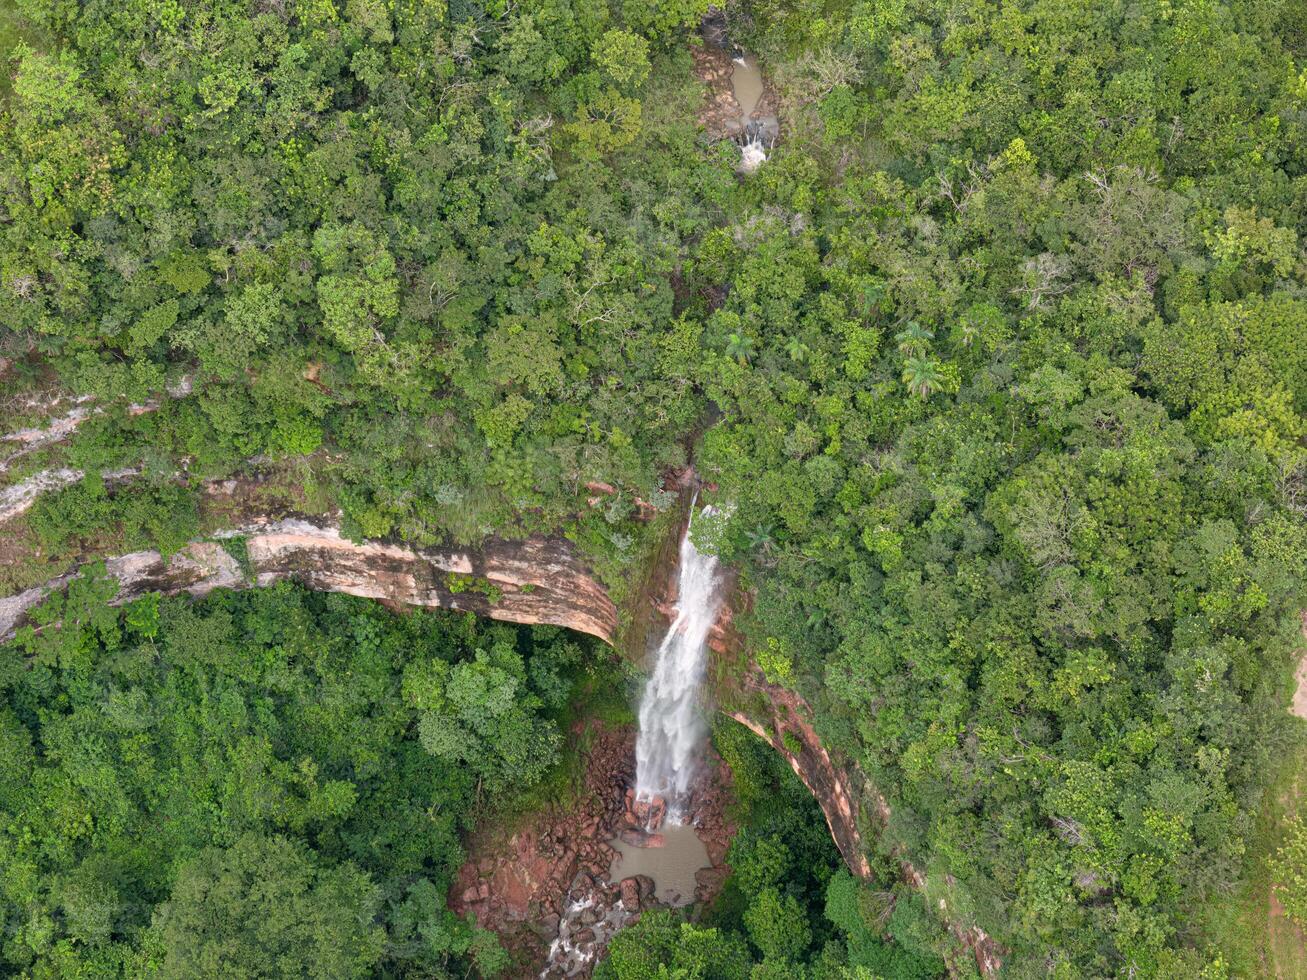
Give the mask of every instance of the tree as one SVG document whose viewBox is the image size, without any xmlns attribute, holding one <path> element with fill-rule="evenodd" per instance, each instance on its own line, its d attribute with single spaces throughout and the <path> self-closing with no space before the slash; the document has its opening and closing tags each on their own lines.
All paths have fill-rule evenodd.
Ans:
<svg viewBox="0 0 1307 980">
<path fill-rule="evenodd" d="M 592 57 L 596 66 L 620 88 L 627 90 L 638 88 L 646 79 L 651 68 L 648 59 L 649 45 L 643 37 L 620 29 L 610 29 L 601 37 L 592 50 Z"/>
<path fill-rule="evenodd" d="M 811 939 L 806 912 L 792 895 L 783 895 L 774 887 L 767 887 L 758 892 L 751 902 L 743 917 L 750 939 L 762 954 L 765 960 L 780 963 L 798 961 L 806 950 Z"/>
<path fill-rule="evenodd" d="M 369 976 L 382 956 L 385 933 L 374 921 L 380 906 L 380 893 L 368 876 L 349 864 L 320 866 L 303 846 L 284 838 L 247 834 L 227 848 L 204 848 L 179 871 L 170 899 L 159 909 L 152 927 L 165 951 L 160 973 L 165 977 L 225 976 L 234 978 L 319 976 L 330 979 Z"/>
<path fill-rule="evenodd" d="M 753 356 L 754 342 L 748 335 L 733 332 L 728 337 L 726 347 L 726 355 L 734 359 L 741 365 L 747 364 Z"/>
<path fill-rule="evenodd" d="M 596 980 L 659 980 L 663 978 L 692 977 L 708 980 L 744 980 L 750 975 L 751 961 L 741 939 L 737 936 L 679 921 L 669 909 L 645 912 L 636 924 L 617 933 L 609 944 L 608 955 L 595 970 Z"/>
<path fill-rule="evenodd" d="M 903 368 L 902 379 L 910 392 L 924 400 L 939 389 L 944 380 L 939 362 L 915 356 L 906 361 Z"/>
<path fill-rule="evenodd" d="M 914 357 L 921 357 L 929 349 L 930 343 L 934 337 L 934 332 L 922 326 L 915 321 L 909 321 L 905 329 L 895 335 L 900 352 L 910 354 Z"/>
<path fill-rule="evenodd" d="M 439 660 L 413 664 L 404 674 L 403 688 L 406 701 L 420 712 L 419 735 L 422 745 L 431 753 L 448 761 L 466 763 L 492 791 L 504 791 L 511 787 L 525 788 L 537 781 L 557 761 L 559 736 L 554 727 L 533 714 L 542 702 L 527 686 L 526 666 L 518 653 L 502 643 L 489 650 L 478 650 L 473 660 L 452 665 Z"/>
</svg>

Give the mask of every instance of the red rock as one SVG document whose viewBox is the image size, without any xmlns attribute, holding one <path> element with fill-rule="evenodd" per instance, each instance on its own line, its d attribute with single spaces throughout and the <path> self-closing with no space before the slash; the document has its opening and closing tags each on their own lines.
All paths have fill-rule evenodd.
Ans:
<svg viewBox="0 0 1307 980">
<path fill-rule="evenodd" d="M 649 800 L 632 800 L 628 794 L 628 813 L 630 818 L 629 822 L 645 830 L 653 831 L 660 827 L 666 815 L 667 809 L 666 801 L 660 797 L 655 797 Z"/>
<path fill-rule="evenodd" d="M 631 846 L 643 848 L 659 848 L 665 846 L 665 839 L 662 834 L 650 833 L 639 830 L 623 829 L 619 835 L 621 840 Z"/>
<path fill-rule="evenodd" d="M 637 912 L 641 906 L 640 884 L 635 877 L 622 879 L 619 885 L 621 905 L 629 912 Z"/>
<path fill-rule="evenodd" d="M 695 892 L 696 901 L 708 901 L 719 893 L 730 872 L 726 867 L 715 867 L 698 870 L 695 874 L 696 887 Z"/>
</svg>

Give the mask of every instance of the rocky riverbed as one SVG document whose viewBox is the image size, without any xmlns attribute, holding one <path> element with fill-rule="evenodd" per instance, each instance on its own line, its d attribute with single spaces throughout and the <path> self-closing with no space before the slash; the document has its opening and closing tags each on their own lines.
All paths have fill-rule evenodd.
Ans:
<svg viewBox="0 0 1307 980">
<path fill-rule="evenodd" d="M 626 875 L 613 880 L 614 842 L 621 834 L 644 830 L 633 808 L 634 730 L 629 726 L 612 727 L 593 722 L 590 731 L 574 730 L 570 736 L 578 740 L 589 734 L 582 787 L 575 806 L 531 815 L 527 827 L 489 835 L 469 843 L 469 855 L 451 890 L 449 907 L 459 915 L 471 912 L 481 926 L 495 930 L 514 957 L 514 975 L 551 977 L 587 977 L 613 935 L 649 908 L 661 907 L 655 881 L 646 875 Z M 728 875 L 724 859 L 734 830 L 724 812 L 732 793 L 729 769 L 713 754 L 691 796 L 690 819 L 707 852 L 709 865 L 696 875 L 695 902 L 711 901 Z"/>
</svg>

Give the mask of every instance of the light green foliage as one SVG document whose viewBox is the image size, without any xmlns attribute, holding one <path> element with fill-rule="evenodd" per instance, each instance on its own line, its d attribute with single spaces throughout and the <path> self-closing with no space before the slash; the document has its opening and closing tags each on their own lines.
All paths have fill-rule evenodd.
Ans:
<svg viewBox="0 0 1307 980">
<path fill-rule="evenodd" d="M 756 893 L 744 914 L 743 920 L 751 941 L 767 962 L 780 963 L 793 961 L 805 952 L 811 939 L 804 910 L 793 896 L 783 895 L 774 887 L 767 887 Z"/>
<path fill-rule="evenodd" d="M 750 959 L 739 937 L 721 934 L 717 929 L 698 927 L 689 923 L 678 922 L 671 911 L 658 910 L 644 913 L 635 925 L 619 933 L 610 944 L 608 955 L 595 972 L 596 980 L 669 980 L 673 978 L 692 977 L 708 980 L 746 980 L 750 975 Z"/>
<path fill-rule="evenodd" d="M 1285 5 L 1254 29 L 1246 5 L 1178 9 L 1121 29 L 1099 8 L 1077 12 L 1037 1 L 959 15 L 945 4 L 880 4 L 874 12 L 755 2 L 740 40 L 772 59 L 791 109 L 786 142 L 748 183 L 727 232 L 704 237 L 693 284 L 731 286 L 705 320 L 705 344 L 721 353 L 698 375 L 723 417 L 703 438 L 699 468 L 732 506 L 725 549 L 757 592 L 747 629 L 761 667 L 810 702 L 823 743 L 856 762 L 888 800 L 886 842 L 927 874 L 929 902 L 897 897 L 882 909 L 899 951 L 943 955 L 935 897 L 1003 945 L 1013 975 L 1177 975 L 1215 963 L 1191 916 L 1243 873 L 1244 844 L 1270 755 L 1283 743 L 1282 691 L 1303 593 L 1303 344 L 1301 207 L 1304 129 L 1278 111 L 1297 76 L 1274 67 L 1297 58 L 1299 42 L 1278 32 Z M 1240 105 L 1256 136 L 1194 93 Z M 1066 57 L 1098 79 L 1088 87 L 1064 71 Z M 855 920 L 840 916 L 853 962 Z"/>
<path fill-rule="evenodd" d="M 705 0 L 495 3 L 101 4 L 30 1 L 37 50 L 20 50 L 0 119 L 0 352 L 25 390 L 51 374 L 106 406 L 67 449 L 85 473 L 144 465 L 145 480 L 102 488 L 94 478 L 38 502 L 28 521 L 44 549 L 179 546 L 197 525 L 189 480 L 233 473 L 246 458 L 299 456 L 353 533 L 429 542 L 563 533 L 620 591 L 649 542 L 637 500 L 666 503 L 661 477 L 690 459 L 726 507 L 713 541 L 754 599 L 740 626 L 769 678 L 804 696 L 838 765 L 859 767 L 886 800 L 891 819 L 871 848 L 909 860 L 927 876 L 927 900 L 896 893 L 886 923 L 820 915 L 835 862 L 811 807 L 795 822 L 766 806 L 778 783 L 738 745 L 727 745 L 747 819 L 734 855 L 755 893 L 729 886 L 719 924 L 761 977 L 853 968 L 921 976 L 956 955 L 938 909 L 993 936 L 1013 977 L 1219 975 L 1223 940 L 1193 918 L 1245 874 L 1245 841 L 1285 731 L 1281 723 L 1307 578 L 1303 219 L 1307 188 L 1303 5 L 1285 0 L 1127 4 L 906 0 L 850 5 L 750 0 L 728 10 L 733 39 L 760 55 L 783 109 L 782 140 L 756 174 L 737 180 L 734 147 L 705 145 L 686 43 Z M 29 737 L 46 725 L 78 778 L 43 786 L 38 826 L 42 843 L 13 842 L 6 950 L 15 971 L 74 974 L 83 943 L 104 953 L 104 872 L 80 869 L 79 848 L 164 790 L 116 792 L 98 748 L 149 730 L 155 698 L 56 680 L 144 642 L 95 607 L 103 582 L 68 596 L 74 629 L 29 631 L 18 642 L 35 663 L 23 697 L 91 726 L 93 739 L 13 706 Z M 558 704 L 557 673 L 478 640 L 453 657 L 423 647 L 386 665 L 386 707 L 363 717 L 408 719 L 398 770 L 441 773 L 459 800 L 535 776 L 554 749 L 536 700 Z M 340 763 L 250 732 L 248 719 L 277 714 L 242 686 L 264 676 L 280 698 L 290 661 L 264 648 L 252 662 L 218 624 L 201 627 L 161 605 L 155 643 L 229 679 L 193 712 L 244 740 L 222 748 L 232 779 L 185 789 L 206 808 L 157 823 L 202 838 L 213 811 L 239 832 L 332 834 L 377 798 Z M 414 971 L 496 954 L 453 926 Z M 196 393 L 138 417 L 122 410 L 186 373 Z M 331 858 L 385 878 L 361 834 L 342 833 Z M 667 922 L 631 963 L 654 971 L 680 953 Z M 145 788 L 172 764 L 149 755 L 154 736 L 125 751 Z M 364 768 L 392 760 L 390 727 L 368 745 Z M 875 959 L 885 932 L 912 964 Z M 6 736 L 6 758 L 29 759 L 23 738 Z M 67 878 L 70 911 L 45 893 Z M 106 736 L 93 702 L 124 726 Z M 591 507 L 587 482 L 616 489 Z M 148 906 L 167 897 L 153 870 Z"/>
<path fill-rule="evenodd" d="M 1300 818 L 1295 817 L 1287 822 L 1285 843 L 1270 861 L 1270 870 L 1274 880 L 1277 894 L 1288 916 L 1301 927 L 1307 925 L 1307 827 Z"/>
<path fill-rule="evenodd" d="M 557 760 L 559 736 L 552 726 L 534 715 L 543 703 L 527 689 L 525 661 L 512 647 L 501 643 L 489 651 L 478 650 L 472 660 L 451 666 L 441 660 L 412 664 L 404 674 L 403 687 L 405 701 L 419 712 L 419 739 L 425 750 L 451 763 L 464 763 L 481 776 L 492 791 L 527 786 L 539 779 Z"/>
<path fill-rule="evenodd" d="M 74 548 L 96 533 L 107 529 L 116 532 L 123 551 L 153 547 L 169 556 L 198 535 L 198 514 L 194 494 L 169 480 L 152 483 L 129 482 L 115 487 L 111 492 L 99 476 L 89 475 L 77 483 L 39 499 L 30 518 L 30 524 L 46 548 L 58 551 Z"/>
<path fill-rule="evenodd" d="M 643 37 L 626 31 L 613 29 L 606 32 L 593 49 L 592 56 L 597 67 L 618 86 L 626 88 L 638 88 L 648 76 L 650 68 L 648 57 L 649 45 Z"/>
<path fill-rule="evenodd" d="M 80 434 L 90 472 L 138 464 L 147 454 L 204 477 L 230 474 L 252 456 L 331 458 L 318 476 L 356 531 L 476 539 L 494 528 L 553 531 L 567 521 L 600 565 L 625 560 L 602 515 L 586 513 L 580 486 L 595 480 L 622 487 L 627 508 L 617 519 L 617 542 L 640 537 L 631 500 L 652 498 L 665 467 L 684 458 L 682 434 L 702 412 L 703 395 L 684 381 L 699 338 L 689 333 L 676 360 L 651 356 L 674 301 L 668 278 L 712 219 L 733 181 L 729 167 L 704 158 L 671 107 L 691 104 L 688 85 L 660 80 L 653 124 L 641 104 L 655 63 L 667 63 L 704 4 L 549 4 L 526 12 L 420 3 L 312 3 L 290 11 L 258 11 L 224 0 L 189 6 L 134 3 L 120 15 L 39 1 L 24 5 L 34 22 L 23 32 L 52 39 L 41 51 L 19 50 L 13 95 L 0 108 L 0 180 L 8 189 L 0 254 L 0 356 L 47 363 L 70 386 L 116 403 L 158 397 L 165 377 L 190 376 L 196 393 L 164 423 L 143 416 L 118 419 L 104 437 Z M 560 248 L 536 247 L 541 227 L 551 229 Z M 93 509 L 86 525 L 114 518 Z"/>
</svg>

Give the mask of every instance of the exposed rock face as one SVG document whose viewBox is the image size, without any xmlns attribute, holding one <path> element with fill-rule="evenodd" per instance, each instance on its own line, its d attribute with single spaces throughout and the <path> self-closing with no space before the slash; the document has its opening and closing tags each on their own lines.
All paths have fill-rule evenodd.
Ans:
<svg viewBox="0 0 1307 980">
<path fill-rule="evenodd" d="M 836 769 L 828 753 L 805 720 L 794 707 L 799 697 L 791 692 L 778 690 L 778 697 L 772 702 L 773 716 L 771 725 L 767 727 L 740 711 L 728 711 L 729 716 L 743 724 L 769 743 L 783 757 L 820 804 L 835 843 L 850 870 L 861 878 L 868 879 L 871 873 L 858 824 L 857 798 L 851 789 L 849 776 Z M 798 747 L 796 752 L 786 745 L 787 741 Z"/>
<path fill-rule="evenodd" d="M 340 592 L 409 605 L 463 610 L 508 622 L 556 624 L 612 642 L 618 627 L 618 611 L 601 585 L 577 558 L 566 540 L 536 537 L 520 541 L 492 540 L 476 550 L 424 549 L 383 542 L 352 543 L 331 523 L 291 518 L 245 525 L 219 536 L 243 537 L 249 565 L 245 568 L 216 541 L 194 542 L 166 560 L 156 551 L 144 551 L 108 559 L 105 571 L 119 582 L 118 604 L 152 591 L 200 596 L 220 587 L 266 586 L 282 579 L 294 579 L 315 590 Z M 53 589 L 63 588 L 74 575 L 69 574 L 0 601 L 0 639 L 7 639 L 25 623 L 29 611 Z"/>
<path fill-rule="evenodd" d="M 870 806 L 877 823 L 883 828 L 891 813 L 886 799 L 867 782 L 856 765 L 846 762 L 836 765 L 811 724 L 812 710 L 799 693 L 769 683 L 757 668 L 751 665 L 740 683 L 741 690 L 751 696 L 747 703 L 767 706 L 766 711 L 757 717 L 739 708 L 724 712 L 763 738 L 785 759 L 820 804 L 835 843 L 850 870 L 864 880 L 872 877 L 860 827 L 862 806 Z M 947 904 L 940 899 L 940 915 L 947 920 L 955 937 L 974 955 L 977 968 L 984 977 L 997 976 L 1001 970 L 1003 950 L 981 928 L 949 919 Z M 919 891 L 926 891 L 927 876 L 905 857 L 899 861 L 902 878 Z"/>
</svg>

